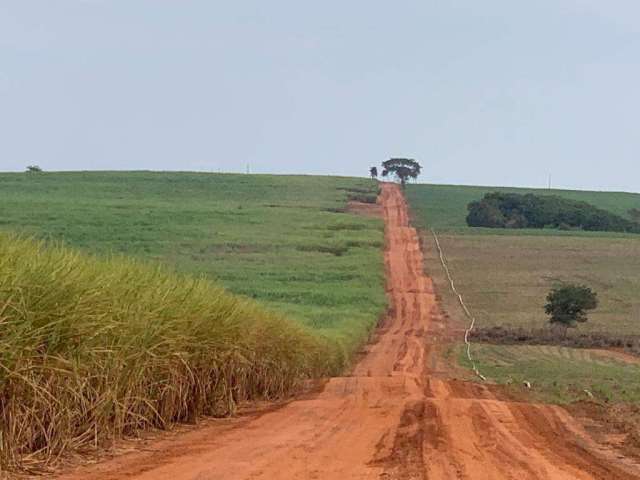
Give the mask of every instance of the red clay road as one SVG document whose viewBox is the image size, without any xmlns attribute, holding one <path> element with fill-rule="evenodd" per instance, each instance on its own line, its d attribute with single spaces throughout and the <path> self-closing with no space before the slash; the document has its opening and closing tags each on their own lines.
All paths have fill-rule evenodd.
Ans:
<svg viewBox="0 0 640 480">
<path fill-rule="evenodd" d="M 147 480 L 334 479 L 485 479 L 489 480 L 594 479 L 610 480 L 640 478 L 635 466 L 596 444 L 564 409 L 546 405 L 505 401 L 481 385 L 440 378 L 428 370 L 428 343 L 434 340 L 432 320 L 438 312 L 431 280 L 423 274 L 423 260 L 416 231 L 409 226 L 407 208 L 402 192 L 396 185 L 384 184 L 381 199 L 386 227 L 386 262 L 388 294 L 393 307 L 379 331 L 378 339 L 354 368 L 351 376 L 330 379 L 320 392 L 308 398 L 294 401 L 278 409 L 224 426 L 209 426 L 154 443 L 145 451 L 126 454 L 90 467 L 84 467 L 62 478 L 66 480 L 100 480 L 123 479 Z"/>
</svg>

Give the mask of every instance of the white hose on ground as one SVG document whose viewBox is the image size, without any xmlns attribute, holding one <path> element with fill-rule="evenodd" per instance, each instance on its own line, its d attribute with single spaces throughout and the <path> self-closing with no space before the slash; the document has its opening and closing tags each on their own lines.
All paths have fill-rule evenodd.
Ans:
<svg viewBox="0 0 640 480">
<path fill-rule="evenodd" d="M 456 295 L 461 306 L 465 314 L 470 321 L 470 325 L 465 331 L 464 340 L 466 347 L 466 354 L 474 372 L 478 377 L 484 381 L 486 381 L 486 377 L 482 375 L 478 369 L 476 364 L 471 355 L 471 343 L 469 340 L 469 335 L 475 326 L 476 320 L 467 307 L 461 294 L 457 290 L 446 261 L 444 255 L 443 251 L 438 238 L 434 230 L 431 229 L 438 251 L 441 263 L 449 281 L 452 291 Z"/>
</svg>

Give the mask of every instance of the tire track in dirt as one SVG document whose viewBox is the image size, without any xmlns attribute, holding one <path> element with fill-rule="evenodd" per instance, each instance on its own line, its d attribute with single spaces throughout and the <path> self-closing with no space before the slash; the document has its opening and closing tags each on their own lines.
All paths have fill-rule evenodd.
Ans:
<svg viewBox="0 0 640 480">
<path fill-rule="evenodd" d="M 428 480 L 461 479 L 546 479 L 615 480 L 640 478 L 632 465 L 625 466 L 610 452 L 600 449 L 565 411 L 557 407 L 503 401 L 482 385 L 444 379 L 428 373 L 426 365 L 438 363 L 428 356 L 437 337 L 430 329 L 432 316 L 439 314 L 432 283 L 423 273 L 422 256 L 416 231 L 409 226 L 407 208 L 401 191 L 396 185 L 383 184 L 381 199 L 385 220 L 387 287 L 391 308 L 374 342 L 349 376 L 329 379 L 321 392 L 308 398 L 296 400 L 276 410 L 242 419 L 229 421 L 223 426 L 207 426 L 175 437 L 154 442 L 146 450 L 123 455 L 96 465 L 82 468 L 62 478 L 66 480 L 102 480 L 125 479 L 147 480 L 336 479 L 415 479 Z"/>
</svg>

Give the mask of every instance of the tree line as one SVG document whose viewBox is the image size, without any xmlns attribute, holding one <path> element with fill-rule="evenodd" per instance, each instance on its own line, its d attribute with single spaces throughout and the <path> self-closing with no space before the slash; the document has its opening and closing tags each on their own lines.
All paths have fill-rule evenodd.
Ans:
<svg viewBox="0 0 640 480">
<path fill-rule="evenodd" d="M 482 200 L 471 202 L 468 206 L 467 225 L 477 227 L 502 228 L 543 228 L 576 229 L 591 231 L 604 231 L 640 233 L 640 223 L 625 218 L 594 206 L 586 202 L 572 200 L 553 195 L 540 195 L 492 192 L 485 195 Z"/>
</svg>

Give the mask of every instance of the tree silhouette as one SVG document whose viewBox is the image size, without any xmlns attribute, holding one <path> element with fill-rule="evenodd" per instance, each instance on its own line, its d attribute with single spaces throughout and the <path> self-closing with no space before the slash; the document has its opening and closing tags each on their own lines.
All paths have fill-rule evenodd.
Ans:
<svg viewBox="0 0 640 480">
<path fill-rule="evenodd" d="M 377 167 L 373 166 L 372 166 L 369 171 L 372 179 L 376 179 L 378 176 L 378 172 Z"/>
<path fill-rule="evenodd" d="M 382 163 L 383 170 L 381 176 L 386 177 L 390 174 L 394 175 L 399 180 L 403 187 L 403 189 L 408 178 L 417 178 L 421 171 L 421 167 L 417 160 L 405 158 L 392 158 Z"/>
</svg>

